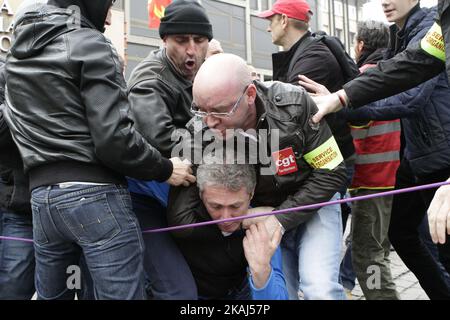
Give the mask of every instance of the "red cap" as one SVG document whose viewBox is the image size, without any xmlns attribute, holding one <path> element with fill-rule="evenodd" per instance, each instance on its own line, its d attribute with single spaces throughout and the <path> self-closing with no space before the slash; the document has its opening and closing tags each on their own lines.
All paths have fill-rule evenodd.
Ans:
<svg viewBox="0 0 450 320">
<path fill-rule="evenodd" d="M 272 10 L 264 11 L 257 15 L 262 18 L 268 18 L 276 14 L 285 14 L 289 18 L 291 18 L 307 22 L 309 22 L 310 16 L 313 14 L 308 3 L 304 0 L 277 0 L 273 5 Z"/>
</svg>

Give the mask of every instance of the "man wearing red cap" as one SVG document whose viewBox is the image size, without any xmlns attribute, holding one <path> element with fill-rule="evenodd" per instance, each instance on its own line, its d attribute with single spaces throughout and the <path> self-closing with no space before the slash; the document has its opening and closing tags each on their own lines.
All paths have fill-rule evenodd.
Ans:
<svg viewBox="0 0 450 320">
<path fill-rule="evenodd" d="M 343 287 L 339 283 L 340 252 L 342 236 L 342 228 L 341 211 L 339 206 L 321 208 L 318 212 L 317 219 L 308 221 L 305 225 L 308 230 L 308 224 L 320 225 L 321 232 L 313 233 L 295 229 L 291 237 L 288 231 L 282 240 L 283 264 L 291 300 L 298 298 L 298 287 L 303 292 L 305 299 L 345 299 Z M 341 67 L 331 51 L 323 42 L 319 41 L 308 31 L 310 18 L 313 14 L 308 3 L 304 0 L 277 0 L 271 9 L 258 15 L 271 21 L 267 30 L 272 36 L 272 42 L 276 45 L 283 47 L 283 51 L 273 54 L 273 79 L 280 81 L 298 85 L 298 74 L 306 75 L 329 88 L 341 88 L 345 81 Z M 329 125 L 347 164 L 347 160 L 353 156 L 354 150 L 350 129 L 344 120 L 339 120 L 336 115 L 326 119 Z M 308 261 L 300 261 L 301 251 L 309 249 L 302 247 L 306 236 L 308 238 L 307 243 L 318 250 L 320 256 Z M 316 258 L 323 262 L 317 270 Z M 336 200 L 341 195 L 337 192 L 331 200 Z M 329 235 L 320 238 L 319 233 Z M 342 189 L 347 189 L 343 184 Z"/>
</svg>

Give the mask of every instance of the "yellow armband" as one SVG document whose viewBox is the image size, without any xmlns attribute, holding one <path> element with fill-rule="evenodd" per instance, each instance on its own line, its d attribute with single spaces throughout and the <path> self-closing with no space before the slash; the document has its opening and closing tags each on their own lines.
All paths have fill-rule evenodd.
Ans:
<svg viewBox="0 0 450 320">
<path fill-rule="evenodd" d="M 445 46 L 443 37 L 441 27 L 435 22 L 426 35 L 421 41 L 421 48 L 426 52 L 432 56 L 440 60 L 445 62 Z"/>
<path fill-rule="evenodd" d="M 312 168 L 317 169 L 326 169 L 333 170 L 344 160 L 336 141 L 334 137 L 332 137 L 317 148 L 304 155 L 305 160 Z"/>
</svg>

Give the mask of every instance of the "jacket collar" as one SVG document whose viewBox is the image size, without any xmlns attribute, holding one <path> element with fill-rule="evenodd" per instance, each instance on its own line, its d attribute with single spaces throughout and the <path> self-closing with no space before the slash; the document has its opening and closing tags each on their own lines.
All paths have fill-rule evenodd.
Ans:
<svg viewBox="0 0 450 320">
<path fill-rule="evenodd" d="M 364 50 L 362 53 L 360 58 L 358 59 L 357 64 L 358 68 L 360 68 L 364 65 L 369 64 L 376 64 L 380 61 L 383 60 L 383 52 L 387 49 L 383 48 L 379 48 L 375 50 Z"/>
<path fill-rule="evenodd" d="M 289 66 L 290 62 L 301 43 L 308 37 L 312 34 L 308 31 L 287 51 L 283 51 L 272 54 L 273 76 L 274 80 L 279 80 L 287 74 Z"/>
<path fill-rule="evenodd" d="M 270 126 L 268 122 L 266 121 L 267 113 L 267 109 L 266 104 L 272 103 L 268 98 L 267 100 L 267 95 L 263 92 L 268 90 L 267 89 L 262 83 L 256 80 L 253 82 L 255 85 L 257 90 L 256 101 L 255 99 L 255 104 L 257 115 L 257 120 L 256 129 L 262 129 L 262 128 L 270 130 Z"/>
<path fill-rule="evenodd" d="M 391 41 L 390 42 L 389 51 L 393 53 L 394 55 L 399 52 L 404 50 L 403 45 L 410 40 L 407 38 L 412 31 L 418 26 L 425 16 L 426 14 L 420 7 L 420 3 L 412 8 L 408 14 L 407 18 L 404 25 L 402 29 L 400 29 L 394 24 L 390 26 L 390 37 Z"/>
</svg>

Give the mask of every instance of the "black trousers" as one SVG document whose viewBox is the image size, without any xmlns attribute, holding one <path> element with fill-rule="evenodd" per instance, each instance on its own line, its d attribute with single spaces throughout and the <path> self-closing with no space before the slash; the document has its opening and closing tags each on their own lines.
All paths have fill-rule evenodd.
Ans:
<svg viewBox="0 0 450 320">
<path fill-rule="evenodd" d="M 419 231 L 419 227 L 424 217 L 437 189 L 429 189 L 427 190 L 401 194 L 394 196 L 389 232 L 389 238 L 396 251 L 406 265 L 415 275 L 418 279 L 420 284 L 427 294 L 430 299 L 450 299 L 450 289 L 440 268 L 430 252 L 422 240 Z M 404 157 L 396 174 L 396 189 L 399 189 L 437 182 L 445 181 L 450 175 L 450 169 L 441 171 L 425 177 L 420 177 L 414 176 L 407 160 Z M 450 237 L 448 236 L 445 245 L 438 245 L 439 254 L 441 262 L 449 273 L 450 269 Z"/>
</svg>

